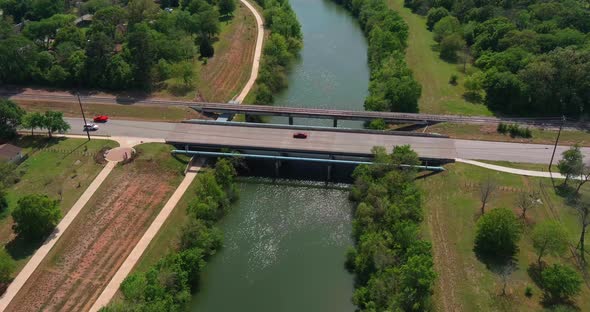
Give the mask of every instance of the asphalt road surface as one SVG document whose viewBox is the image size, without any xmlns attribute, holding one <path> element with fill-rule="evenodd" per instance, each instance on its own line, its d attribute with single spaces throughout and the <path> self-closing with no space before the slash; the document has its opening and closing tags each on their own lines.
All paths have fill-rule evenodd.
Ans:
<svg viewBox="0 0 590 312">
<path fill-rule="evenodd" d="M 369 153 L 371 148 L 376 145 L 382 145 L 388 147 L 399 144 L 410 144 L 422 157 L 433 158 L 456 158 L 480 160 L 508 161 L 530 163 L 549 163 L 553 149 L 552 145 L 529 144 L 432 138 L 386 135 L 375 135 L 363 133 L 349 133 L 314 130 L 304 131 L 309 134 L 308 139 L 298 140 L 291 137 L 296 130 L 193 124 L 115 120 L 111 120 L 104 124 L 99 124 L 100 129 L 90 135 L 123 136 L 145 138 L 159 138 L 177 142 L 189 141 L 201 144 L 215 144 L 234 147 L 245 147 L 272 148 L 288 150 L 317 151 L 328 152 Z M 79 118 L 65 118 L 72 125 L 71 134 L 85 134 L 82 127 L 84 122 Z M 569 147 L 560 145 L 557 150 L 555 162 L 560 159 L 561 153 Z M 590 148 L 582 148 L 583 153 L 590 159 Z"/>
</svg>

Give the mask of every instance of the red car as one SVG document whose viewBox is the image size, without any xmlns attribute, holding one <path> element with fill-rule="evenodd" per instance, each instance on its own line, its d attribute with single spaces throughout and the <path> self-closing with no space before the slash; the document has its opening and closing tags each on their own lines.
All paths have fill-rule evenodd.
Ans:
<svg viewBox="0 0 590 312">
<path fill-rule="evenodd" d="M 293 134 L 293 138 L 298 139 L 306 139 L 308 137 L 307 133 L 299 132 Z"/>
<path fill-rule="evenodd" d="M 97 115 L 99 116 L 95 116 L 93 120 L 95 121 L 93 122 L 101 122 L 103 123 L 108 121 L 109 117 L 105 115 Z"/>
</svg>

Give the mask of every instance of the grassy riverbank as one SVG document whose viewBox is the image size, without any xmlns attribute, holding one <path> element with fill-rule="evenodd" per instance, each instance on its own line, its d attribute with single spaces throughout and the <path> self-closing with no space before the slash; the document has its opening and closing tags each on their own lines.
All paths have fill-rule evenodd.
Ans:
<svg viewBox="0 0 590 312">
<path fill-rule="evenodd" d="M 580 231 L 580 227 L 575 209 L 567 204 L 565 199 L 557 195 L 549 179 L 533 178 L 497 172 L 464 164 L 447 165 L 445 172 L 420 180 L 419 185 L 425 194 L 426 222 L 422 231 L 432 239 L 435 258 L 435 267 L 439 275 L 435 290 L 435 303 L 438 311 L 538 311 L 543 309 L 542 300 L 542 291 L 531 278 L 528 272 L 531 263 L 536 263 L 537 258 L 531 242 L 531 231 L 534 225 L 549 219 L 559 220 L 567 230 L 571 251 L 575 248 Z M 539 204 L 528 212 L 524 233 L 519 245 L 516 270 L 510 275 L 507 286 L 508 296 L 501 296 L 502 281 L 500 276 L 477 259 L 473 251 L 476 223 L 478 219 L 479 201 L 479 183 L 489 176 L 493 178 L 498 186 L 498 191 L 493 195 L 488 209 L 503 207 L 514 210 L 516 214 L 520 213 L 515 204 L 517 194 L 522 191 L 537 191 L 540 195 Z M 590 289 L 583 283 L 581 294 L 575 298 L 575 303 L 580 312 L 590 310 Z M 567 264 L 573 267 L 577 265 L 569 251 L 562 257 L 546 257 L 545 261 L 550 264 L 557 263 Z M 532 297 L 525 296 L 525 289 L 529 285 L 532 289 Z M 587 187 L 584 192 L 590 191 Z"/>
</svg>

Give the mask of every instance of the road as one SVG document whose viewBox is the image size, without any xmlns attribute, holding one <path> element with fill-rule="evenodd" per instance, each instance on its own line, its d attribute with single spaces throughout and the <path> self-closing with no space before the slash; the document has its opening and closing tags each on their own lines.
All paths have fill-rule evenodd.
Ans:
<svg viewBox="0 0 590 312">
<path fill-rule="evenodd" d="M 317 150 L 325 152 L 334 152 L 369 153 L 372 146 L 377 145 L 392 146 L 398 144 L 411 144 L 422 156 L 479 160 L 505 161 L 529 163 L 549 163 L 554 146 L 548 145 L 481 141 L 385 135 L 374 135 L 362 133 L 350 133 L 323 131 L 318 130 L 306 131 L 310 136 L 305 140 L 296 140 L 291 137 L 294 130 L 247 127 L 172 123 L 112 120 L 105 124 L 101 124 L 99 130 L 94 134 L 112 136 L 150 138 L 154 139 L 189 140 L 202 144 L 221 144 L 229 146 L 252 146 L 262 148 L 275 148 L 289 150 Z M 83 121 L 78 118 L 66 118 L 72 126 L 71 134 L 84 134 L 82 127 Z M 556 155 L 556 160 L 560 158 L 560 154 L 569 147 L 559 145 Z M 582 148 L 582 152 L 590 158 L 590 148 Z"/>
</svg>

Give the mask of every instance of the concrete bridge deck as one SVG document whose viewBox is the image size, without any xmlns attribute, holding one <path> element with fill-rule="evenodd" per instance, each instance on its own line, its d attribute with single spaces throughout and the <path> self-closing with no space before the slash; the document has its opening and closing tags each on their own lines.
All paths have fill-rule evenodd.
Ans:
<svg viewBox="0 0 590 312">
<path fill-rule="evenodd" d="M 165 138 L 168 143 L 178 145 L 187 145 L 202 147 L 274 151 L 289 153 L 308 153 L 341 156 L 368 157 L 372 155 L 371 150 L 374 146 L 385 146 L 389 151 L 396 145 L 410 144 L 423 160 L 432 160 L 453 161 L 457 156 L 453 140 L 442 138 L 403 136 L 350 132 L 339 132 L 315 130 L 309 130 L 303 131 L 308 134 L 307 139 L 293 139 L 293 134 L 301 130 L 279 128 L 271 129 L 266 128 L 195 124 L 177 124 L 173 131 Z"/>
</svg>

